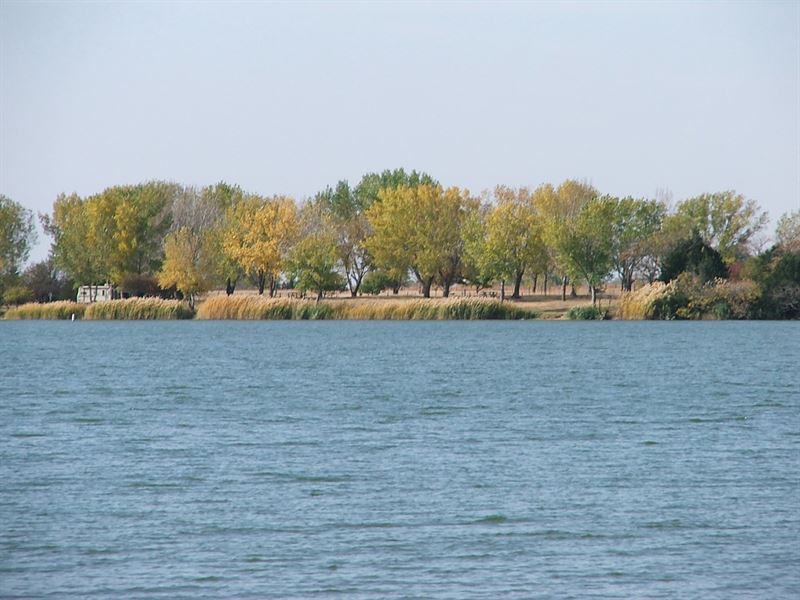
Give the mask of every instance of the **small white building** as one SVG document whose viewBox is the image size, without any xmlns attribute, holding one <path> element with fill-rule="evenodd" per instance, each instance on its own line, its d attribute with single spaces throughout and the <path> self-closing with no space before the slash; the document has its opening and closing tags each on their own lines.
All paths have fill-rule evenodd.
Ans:
<svg viewBox="0 0 800 600">
<path fill-rule="evenodd" d="M 79 286 L 76 299 L 77 303 L 91 303 L 92 301 L 99 302 L 112 300 L 114 295 L 114 290 L 112 284 L 105 284 L 96 286 L 90 285 Z"/>
</svg>

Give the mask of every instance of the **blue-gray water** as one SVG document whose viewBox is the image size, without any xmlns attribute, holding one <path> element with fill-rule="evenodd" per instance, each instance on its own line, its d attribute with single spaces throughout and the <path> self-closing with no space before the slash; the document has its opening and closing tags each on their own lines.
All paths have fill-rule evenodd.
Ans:
<svg viewBox="0 0 800 600">
<path fill-rule="evenodd" d="M 61 598 L 495 598 L 796 598 L 800 593 L 800 323 L 292 322 L 0 322 L 0 596 Z"/>
</svg>

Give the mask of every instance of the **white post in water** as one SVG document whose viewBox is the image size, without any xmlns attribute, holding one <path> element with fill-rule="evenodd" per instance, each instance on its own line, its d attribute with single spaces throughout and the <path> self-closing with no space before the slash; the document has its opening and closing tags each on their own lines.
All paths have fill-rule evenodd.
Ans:
<svg viewBox="0 0 800 600">
<path fill-rule="evenodd" d="M 71 321 L 74 321 L 75 319 L 75 315 L 73 312 L 71 315 Z"/>
</svg>

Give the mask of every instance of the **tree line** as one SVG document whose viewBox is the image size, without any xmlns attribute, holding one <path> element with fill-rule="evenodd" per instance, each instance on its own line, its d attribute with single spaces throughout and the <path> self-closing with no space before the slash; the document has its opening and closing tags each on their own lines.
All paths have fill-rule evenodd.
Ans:
<svg viewBox="0 0 800 600">
<path fill-rule="evenodd" d="M 769 271 L 771 263 L 756 245 L 768 217 L 755 202 L 732 191 L 705 194 L 679 202 L 673 209 L 662 200 L 604 195 L 587 182 L 569 179 L 557 185 L 545 184 L 535 188 L 500 186 L 477 197 L 460 187 L 445 187 L 426 173 L 398 169 L 365 174 L 355 186 L 343 180 L 300 203 L 287 196 L 260 196 L 224 182 L 200 188 L 159 181 L 110 188 L 90 197 L 62 194 L 55 200 L 51 213 L 40 215 L 44 229 L 53 240 L 48 261 L 20 272 L 34 234 L 33 215 L 3 195 L 1 202 L 0 291 L 7 301 L 26 294 L 45 301 L 39 292 L 46 274 L 59 294 L 67 280 L 74 286 L 109 282 L 131 296 L 176 292 L 193 304 L 198 295 L 221 286 L 231 295 L 242 281 L 251 281 L 260 294 L 274 295 L 281 284 L 321 297 L 328 290 L 348 290 L 352 296 L 402 287 L 411 276 L 426 298 L 436 286 L 447 297 L 454 283 L 472 285 L 477 290 L 500 284 L 501 294 L 520 299 L 523 281 L 529 280 L 535 289 L 558 281 L 562 300 L 574 285 L 587 284 L 594 304 L 600 287 L 613 276 L 629 291 L 636 281 L 667 280 L 688 271 L 703 279 L 745 275 L 755 267 Z M 798 252 L 800 211 L 782 217 L 772 255 Z"/>
</svg>

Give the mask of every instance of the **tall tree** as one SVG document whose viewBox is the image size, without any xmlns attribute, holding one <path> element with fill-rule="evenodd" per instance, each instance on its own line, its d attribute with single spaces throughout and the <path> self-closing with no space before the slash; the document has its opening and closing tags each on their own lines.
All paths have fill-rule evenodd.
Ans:
<svg viewBox="0 0 800 600">
<path fill-rule="evenodd" d="M 36 234 L 32 212 L 4 195 L 0 194 L 0 294 L 2 294 L 3 288 L 14 280 L 19 274 L 24 263 L 28 258 L 31 247 L 36 239 Z"/>
<path fill-rule="evenodd" d="M 530 190 L 524 187 L 515 189 L 504 186 L 496 186 L 494 193 L 497 204 L 488 215 L 487 226 L 486 250 L 489 254 L 489 262 L 495 265 L 496 274 L 503 279 L 511 279 L 514 284 L 512 298 L 519 299 L 522 279 L 527 269 L 536 264 L 547 251 L 543 241 L 541 224 L 537 217 Z"/>
<path fill-rule="evenodd" d="M 330 226 L 335 233 L 337 256 L 343 267 L 347 285 L 352 297 L 357 296 L 364 278 L 371 268 L 372 259 L 364 244 L 364 242 L 370 231 L 364 208 L 355 191 L 346 181 L 340 181 L 334 189 L 329 188 L 317 194 L 314 201 L 326 214 Z"/>
<path fill-rule="evenodd" d="M 458 272 L 464 246 L 461 229 L 471 206 L 477 207 L 477 202 L 469 196 L 468 192 L 453 188 L 443 189 L 439 186 L 421 185 L 416 187 L 386 188 L 381 191 L 380 199 L 368 209 L 367 214 L 373 232 L 365 242 L 377 265 L 394 273 L 412 271 L 420 284 L 424 298 L 430 297 L 431 286 L 438 276 L 442 281 L 444 295 L 449 294 L 449 288 Z"/>
<path fill-rule="evenodd" d="M 754 237 L 767 223 L 767 214 L 761 210 L 758 204 L 733 191 L 726 191 L 710 194 L 705 194 L 685 200 L 679 204 L 673 218 L 679 228 L 686 232 L 697 231 L 705 243 L 717 250 L 728 265 L 751 254 Z"/>
<path fill-rule="evenodd" d="M 800 252 L 800 209 L 791 213 L 784 214 L 778 221 L 776 229 L 776 244 L 785 251 L 789 251 Z"/>
<path fill-rule="evenodd" d="M 333 219 L 319 204 L 312 203 L 303 207 L 300 217 L 300 230 L 299 239 L 289 253 L 287 265 L 301 292 L 312 290 L 316 293 L 316 302 L 322 299 L 324 292 L 342 289 L 344 282 L 338 271 L 339 262 L 337 254 L 337 233 Z"/>
<path fill-rule="evenodd" d="M 589 287 L 592 305 L 596 304 L 598 287 L 610 272 L 613 264 L 613 233 L 616 204 L 615 200 L 610 198 L 596 198 L 587 202 L 580 210 L 576 217 L 563 228 L 558 238 L 557 247 L 559 255 L 570 276 L 575 280 L 583 279 Z"/>
<path fill-rule="evenodd" d="M 426 173 L 412 170 L 409 174 L 402 168 L 391 170 L 385 170 L 380 173 L 368 173 L 364 175 L 354 190 L 355 199 L 361 209 L 366 210 L 379 200 L 381 191 L 388 189 L 397 189 L 402 187 L 413 188 L 423 185 L 432 186 L 438 186 L 438 182 Z"/>
<path fill-rule="evenodd" d="M 105 274 L 104 267 L 103 250 L 92 245 L 89 240 L 90 222 L 86 203 L 76 194 L 66 195 L 61 193 L 54 202 L 52 215 L 41 215 L 42 223 L 46 232 L 52 237 L 51 254 L 55 267 L 62 270 L 74 281 L 76 286 L 83 285 L 94 285 L 102 283 Z"/>
<path fill-rule="evenodd" d="M 170 209 L 176 196 L 182 194 L 182 188 L 175 184 L 157 181 L 152 181 L 134 186 L 118 186 L 106 189 L 100 197 L 113 205 L 113 221 L 111 234 L 112 250 L 110 257 L 109 273 L 111 281 L 118 283 L 127 274 L 156 273 L 160 267 L 163 254 L 163 239 L 170 227 L 171 213 Z"/>
<path fill-rule="evenodd" d="M 487 221 L 494 207 L 490 202 L 484 202 L 475 210 L 468 214 L 462 228 L 462 236 L 464 247 L 464 257 L 462 263 L 462 275 L 465 281 L 476 288 L 476 293 L 482 289 L 490 287 L 497 277 L 498 269 L 494 254 L 489 251 L 487 243 Z"/>
<path fill-rule="evenodd" d="M 225 230 L 225 218 L 228 210 L 241 199 L 243 195 L 239 187 L 221 183 L 199 189 L 187 187 L 172 201 L 172 234 L 181 230 L 188 230 L 183 235 L 191 238 L 191 243 L 186 239 L 193 251 L 181 253 L 185 256 L 194 257 L 195 261 L 190 267 L 192 271 L 205 270 L 201 280 L 215 283 L 224 283 L 228 294 L 232 295 L 242 269 L 223 252 L 223 234 Z M 175 268 L 174 260 L 171 269 Z M 174 246 L 172 252 L 177 250 Z"/>
<path fill-rule="evenodd" d="M 666 206 L 663 202 L 628 197 L 620 199 L 609 197 L 604 198 L 614 206 L 613 218 L 612 256 L 614 268 L 620 278 L 622 291 L 631 291 L 634 277 L 645 264 L 646 260 L 654 254 L 654 236 L 658 233 L 667 210 Z"/>
<path fill-rule="evenodd" d="M 591 200 L 598 196 L 597 190 L 587 182 L 569 179 L 555 188 L 549 184 L 543 184 L 533 192 L 533 201 L 538 213 L 542 217 L 543 229 L 543 239 L 550 250 L 553 263 L 562 276 L 562 301 L 566 299 L 566 288 L 568 283 L 572 262 L 564 251 L 565 246 L 571 243 L 570 238 L 570 232 L 576 227 L 575 222 L 583 207 Z"/>
<path fill-rule="evenodd" d="M 158 275 L 158 283 L 163 288 L 174 287 L 180 291 L 188 301 L 191 307 L 194 308 L 197 296 L 211 288 L 214 282 L 214 268 L 213 254 L 210 250 L 206 231 L 196 231 L 187 226 L 182 227 L 169 233 L 165 238 L 164 247 L 165 256 L 162 268 Z"/>
<path fill-rule="evenodd" d="M 263 294 L 266 285 L 269 284 L 269 296 L 274 296 L 275 288 L 289 250 L 296 237 L 298 225 L 296 205 L 291 198 L 278 196 L 268 199 L 257 196 L 247 196 L 228 210 L 226 217 L 227 222 L 223 240 L 223 249 L 226 255 L 252 277 L 258 288 L 259 294 Z"/>
<path fill-rule="evenodd" d="M 53 206 L 53 215 L 41 216 L 45 229 L 53 238 L 52 254 L 56 267 L 63 269 L 79 285 L 91 285 L 106 281 L 119 283 L 128 275 L 153 274 L 161 265 L 163 236 L 169 228 L 171 199 L 181 190 L 177 185 L 163 182 L 150 182 L 134 186 L 114 186 L 84 200 L 74 194 L 70 196 L 60 195 Z"/>
<path fill-rule="evenodd" d="M 22 278 L 24 284 L 32 293 L 35 301 L 40 302 L 74 299 L 73 291 L 74 283 L 68 278 L 64 272 L 54 267 L 52 259 L 48 258 L 47 260 L 38 262 L 31 265 L 24 271 Z"/>
</svg>

